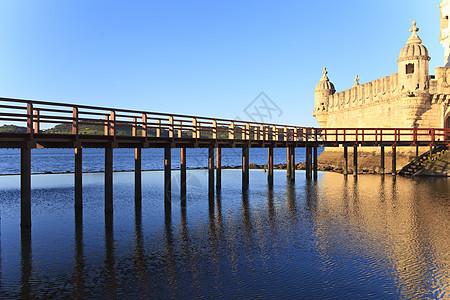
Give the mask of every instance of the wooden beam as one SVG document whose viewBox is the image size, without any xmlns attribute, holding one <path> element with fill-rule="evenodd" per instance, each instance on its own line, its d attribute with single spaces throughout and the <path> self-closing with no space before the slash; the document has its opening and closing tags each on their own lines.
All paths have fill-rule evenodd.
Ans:
<svg viewBox="0 0 450 300">
<path fill-rule="evenodd" d="M 314 179 L 317 179 L 318 177 L 318 147 L 316 143 L 313 148 L 313 156 L 314 160 L 313 175 Z"/>
<path fill-rule="evenodd" d="M 270 146 L 268 148 L 268 182 L 269 186 L 273 186 L 273 168 L 274 164 L 273 155 L 273 148 L 274 147 Z"/>
<path fill-rule="evenodd" d="M 182 206 L 185 206 L 186 202 L 184 201 L 186 196 L 186 192 L 187 188 L 186 187 L 187 183 L 186 182 L 187 178 L 186 153 L 186 149 L 187 148 L 184 147 L 180 148 L 180 191 L 182 202 Z"/>
<path fill-rule="evenodd" d="M 343 173 L 344 175 L 348 175 L 348 147 L 345 145 L 343 146 L 344 150 L 344 164 Z"/>
<path fill-rule="evenodd" d="M 113 150 L 112 145 L 108 145 L 105 149 L 105 213 L 112 213 L 113 211 Z"/>
<path fill-rule="evenodd" d="M 248 190 L 249 182 L 249 149 L 248 145 L 244 145 L 242 149 L 242 188 L 246 190 L 247 188 Z"/>
<path fill-rule="evenodd" d="M 216 150 L 216 189 L 219 190 L 221 189 L 221 148 L 217 147 Z"/>
<path fill-rule="evenodd" d="M 357 176 L 358 172 L 358 148 L 355 144 L 355 146 L 353 146 L 353 175 L 356 176 Z"/>
<path fill-rule="evenodd" d="M 308 179 L 312 179 L 312 151 L 311 146 L 306 146 L 306 178 Z"/>
<path fill-rule="evenodd" d="M 288 180 L 289 182 L 291 178 L 291 164 L 292 166 L 291 159 L 291 148 L 288 146 L 286 149 L 287 160 L 286 169 L 286 173 Z"/>
<path fill-rule="evenodd" d="M 291 146 L 290 149 L 290 171 L 291 175 L 290 177 L 290 181 L 293 182 L 295 181 L 295 147 Z"/>
<path fill-rule="evenodd" d="M 21 228 L 31 227 L 31 148 L 27 147 L 23 147 L 21 150 Z"/>
<path fill-rule="evenodd" d="M 392 174 L 394 177 L 397 173 L 396 168 L 396 146 L 392 146 Z"/>
<path fill-rule="evenodd" d="M 137 207 L 141 207 L 142 201 L 142 149 L 140 148 L 135 148 L 135 178 L 135 206 Z"/>
<path fill-rule="evenodd" d="M 81 210 L 83 206 L 82 197 L 83 199 L 82 190 L 82 149 L 83 148 L 79 147 L 74 149 L 75 155 L 75 174 L 74 178 L 75 190 L 75 209 L 77 210 Z"/>
<path fill-rule="evenodd" d="M 214 148 L 213 146 L 209 146 L 208 151 L 208 189 L 209 195 L 214 195 Z"/>
<path fill-rule="evenodd" d="M 380 159 L 380 172 L 381 174 L 385 174 L 385 147 L 383 146 L 381 146 L 380 152 L 381 150 Z"/>
<path fill-rule="evenodd" d="M 164 149 L 164 198 L 165 208 L 167 209 L 171 207 L 171 147 L 167 146 Z"/>
</svg>

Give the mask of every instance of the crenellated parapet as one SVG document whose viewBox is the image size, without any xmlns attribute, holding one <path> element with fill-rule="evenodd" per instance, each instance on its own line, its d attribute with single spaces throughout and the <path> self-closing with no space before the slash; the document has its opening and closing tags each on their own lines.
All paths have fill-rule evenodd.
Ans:
<svg viewBox="0 0 450 300">
<path fill-rule="evenodd" d="M 397 96 L 398 84 L 398 74 L 397 73 L 363 84 L 356 84 L 351 88 L 334 94 L 329 96 L 328 105 L 328 111 L 329 113 L 356 107 L 361 107 L 382 101 L 387 101 Z"/>
</svg>

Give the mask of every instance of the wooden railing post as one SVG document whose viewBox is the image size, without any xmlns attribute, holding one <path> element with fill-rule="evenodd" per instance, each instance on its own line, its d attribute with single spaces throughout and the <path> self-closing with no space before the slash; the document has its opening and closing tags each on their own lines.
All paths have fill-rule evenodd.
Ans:
<svg viewBox="0 0 450 300">
<path fill-rule="evenodd" d="M 161 137 L 161 121 L 160 119 L 158 120 L 157 121 L 156 136 L 157 137 Z"/>
<path fill-rule="evenodd" d="M 414 128 L 413 131 L 413 141 L 415 145 L 417 141 L 417 128 Z"/>
<path fill-rule="evenodd" d="M 109 129 L 110 127 L 109 116 L 105 116 L 104 129 L 104 135 L 110 135 L 110 129 Z"/>
<path fill-rule="evenodd" d="M 34 133 L 39 133 L 40 129 L 40 113 L 39 109 L 35 109 L 34 112 Z"/>
<path fill-rule="evenodd" d="M 192 123 L 192 138 L 195 138 L 193 139 L 199 138 L 198 126 L 197 119 L 195 118 L 193 118 Z"/>
<path fill-rule="evenodd" d="M 172 138 L 174 137 L 174 120 L 173 116 L 169 116 L 169 137 Z"/>
<path fill-rule="evenodd" d="M 265 129 L 264 125 L 260 125 L 258 133 L 259 133 L 258 141 L 259 140 L 264 140 L 265 134 Z"/>
<path fill-rule="evenodd" d="M 144 112 L 142 115 L 142 137 L 147 137 L 148 134 L 147 129 L 147 116 Z"/>
<path fill-rule="evenodd" d="M 272 140 L 278 140 L 278 130 L 276 126 L 272 126 Z"/>
<path fill-rule="evenodd" d="M 229 139 L 230 139 L 234 140 L 235 138 L 235 126 L 233 121 L 231 121 L 229 127 Z"/>
<path fill-rule="evenodd" d="M 250 124 L 248 123 L 246 123 L 245 130 L 245 140 L 250 140 Z"/>
<path fill-rule="evenodd" d="M 114 110 L 113 109 L 110 113 L 110 124 L 111 122 L 110 130 L 110 134 L 111 136 L 115 136 L 116 132 L 116 115 Z"/>
<path fill-rule="evenodd" d="M 178 121 L 178 138 L 182 138 L 182 121 Z"/>
<path fill-rule="evenodd" d="M 288 130 L 286 126 L 284 128 L 284 132 L 283 137 L 284 141 L 288 141 Z"/>
<path fill-rule="evenodd" d="M 78 122 L 79 115 L 79 111 L 77 107 L 73 107 L 73 112 L 72 129 L 72 134 L 74 135 L 78 135 L 79 133 L 79 126 Z"/>
<path fill-rule="evenodd" d="M 217 139 L 217 121 L 215 120 L 213 120 L 213 139 Z"/>
<path fill-rule="evenodd" d="M 132 123 L 132 136 L 135 137 L 137 136 L 137 119 L 138 118 L 134 117 Z"/>
<path fill-rule="evenodd" d="M 33 128 L 33 104 L 30 102 L 28 102 L 27 105 L 27 133 L 30 134 L 30 135 L 32 139 L 34 131 Z"/>
</svg>

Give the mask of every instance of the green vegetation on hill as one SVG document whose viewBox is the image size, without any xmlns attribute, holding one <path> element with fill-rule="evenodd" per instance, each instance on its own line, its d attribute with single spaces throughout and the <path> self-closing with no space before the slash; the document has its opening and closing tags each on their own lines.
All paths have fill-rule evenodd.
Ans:
<svg viewBox="0 0 450 300">
<path fill-rule="evenodd" d="M 13 125 L 2 125 L 4 126 L 0 126 L 0 132 L 7 133 L 26 133 L 27 131 L 26 127 L 24 127 Z"/>
<path fill-rule="evenodd" d="M 104 135 L 104 125 L 79 125 L 79 133 L 83 135 Z M 59 124 L 51 128 L 39 131 L 42 133 L 51 134 L 72 134 L 72 124 Z M 4 125 L 0 127 L 0 133 L 26 133 L 27 131 L 26 127 L 13 125 Z M 132 128 L 127 126 L 117 126 L 116 129 L 116 135 L 121 136 L 132 136 Z M 228 133 L 225 131 L 229 129 L 224 127 L 219 130 L 218 139 L 228 139 Z M 200 133 L 202 138 L 212 138 L 212 132 L 208 131 L 204 131 Z M 152 137 L 156 136 L 156 129 L 152 128 L 147 130 L 148 137 Z M 192 137 L 192 130 L 187 130 L 182 133 L 182 137 Z M 235 128 L 235 133 L 237 138 L 240 139 L 242 132 L 240 128 Z M 169 135 L 167 129 L 161 129 L 161 137 L 168 137 Z M 137 136 L 142 136 L 142 130 L 138 128 L 137 132 Z M 175 136 L 178 132 L 176 129 Z"/>
</svg>

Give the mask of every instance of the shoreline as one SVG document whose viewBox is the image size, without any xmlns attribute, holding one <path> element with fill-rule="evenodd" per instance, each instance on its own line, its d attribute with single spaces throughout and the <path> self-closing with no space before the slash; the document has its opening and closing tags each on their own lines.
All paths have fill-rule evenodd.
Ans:
<svg viewBox="0 0 450 300">
<path fill-rule="evenodd" d="M 343 169 L 329 164 L 321 164 L 319 161 L 318 167 L 318 171 L 325 172 L 330 172 L 339 174 L 343 174 Z M 382 174 L 379 169 L 374 169 L 364 168 L 358 170 L 358 175 L 365 175 Z M 71 171 L 61 172 L 57 172 L 47 171 L 45 172 L 33 173 L 30 175 L 53 175 L 74 174 L 75 172 Z M 259 165 L 252 163 L 249 165 L 249 169 L 258 170 L 263 170 L 266 172 L 268 165 Z M 306 162 L 300 162 L 295 165 L 295 170 L 306 170 Z M 287 164 L 278 164 L 274 166 L 274 170 L 284 170 L 287 168 Z M 222 170 L 238 169 L 242 169 L 242 166 L 222 166 Z M 86 171 L 82 174 L 89 174 L 104 173 L 104 171 Z M 207 170 L 207 167 L 196 167 L 194 168 L 187 168 L 187 170 Z M 147 172 L 164 171 L 164 169 L 150 169 L 146 170 L 142 170 L 142 172 Z M 134 172 L 134 170 L 115 170 L 114 173 Z M 12 174 L 0 174 L 0 177 L 7 176 L 17 176 L 21 173 L 14 173 Z M 434 175 L 424 175 L 423 177 L 450 177 L 450 176 Z M 348 169 L 348 175 L 352 175 L 353 173 L 352 167 Z M 170 169 L 173 171 L 178 171 L 181 169 L 177 168 L 178 169 Z M 391 174 L 391 172 L 386 172 L 383 174 Z"/>
</svg>

